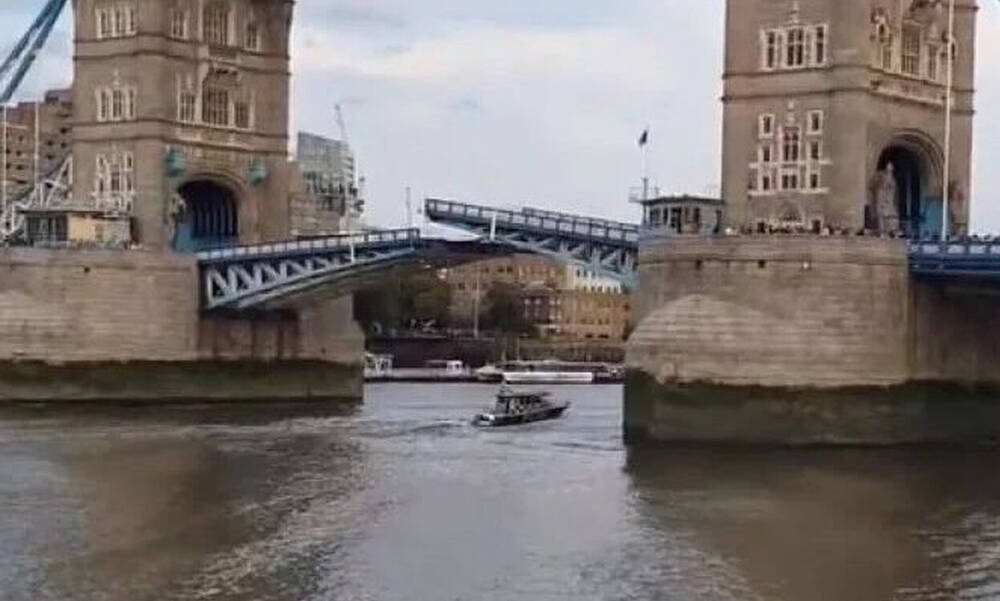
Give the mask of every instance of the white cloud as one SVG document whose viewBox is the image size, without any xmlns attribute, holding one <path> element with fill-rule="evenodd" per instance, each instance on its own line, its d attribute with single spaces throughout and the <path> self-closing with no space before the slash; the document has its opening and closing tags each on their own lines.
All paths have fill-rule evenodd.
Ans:
<svg viewBox="0 0 1000 601">
<path fill-rule="evenodd" d="M 416 197 L 439 195 L 475 201 L 533 205 L 626 218 L 636 217 L 624 194 L 639 178 L 639 155 L 634 141 L 643 127 L 651 125 L 650 170 L 666 191 L 699 193 L 718 184 L 724 0 L 628 0 L 550 0 L 531 2 L 486 0 L 301 0 L 296 7 L 293 116 L 295 128 L 335 134 L 331 105 L 343 100 L 352 138 L 369 179 L 376 222 L 400 221 L 404 187 L 412 185 Z M 992 167 L 1000 161 L 1000 69 L 1000 8 L 989 2 L 979 12 L 977 104 L 972 222 L 977 229 L 1000 231 L 1000 170 Z M 51 43 L 23 86 L 22 97 L 34 96 L 47 88 L 67 85 L 71 74 L 69 13 L 54 31 Z M 5 5 L 0 10 L 3 39 L 14 40 L 33 18 L 33 9 Z"/>
</svg>

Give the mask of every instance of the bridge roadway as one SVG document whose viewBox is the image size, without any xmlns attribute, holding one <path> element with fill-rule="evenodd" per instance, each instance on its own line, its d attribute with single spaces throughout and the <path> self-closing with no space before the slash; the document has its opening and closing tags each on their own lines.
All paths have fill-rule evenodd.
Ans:
<svg viewBox="0 0 1000 601">
<path fill-rule="evenodd" d="M 620 280 L 631 289 L 637 287 L 637 259 L 642 233 L 639 225 L 529 208 L 515 210 L 428 198 L 425 204 L 425 214 L 430 221 L 462 233 L 456 236 L 423 234 L 418 228 L 386 230 L 311 239 L 215 249 L 198 253 L 203 285 L 203 309 L 209 311 L 221 309 L 243 310 L 277 304 L 300 294 L 332 286 L 340 289 L 359 285 L 360 279 L 386 277 L 386 270 L 419 261 L 431 266 L 465 262 L 504 253 L 523 252 L 542 254 L 563 262 L 574 263 Z M 1000 282 L 1000 239 L 981 240 L 972 238 L 943 244 L 939 242 L 908 242 L 910 273 L 917 278 Z"/>
<path fill-rule="evenodd" d="M 516 252 L 528 252 L 550 256 L 561 261 L 575 263 L 622 280 L 627 285 L 634 285 L 639 228 L 634 225 L 534 209 L 516 211 L 428 199 L 425 211 L 430 219 L 458 231 L 454 235 L 442 234 L 427 236 L 417 228 L 376 231 L 311 239 L 213 249 L 197 253 L 202 283 L 202 308 L 207 311 L 226 309 L 243 310 L 279 304 L 292 297 L 330 287 L 349 289 L 362 281 L 387 276 L 388 270 L 415 262 L 441 266 Z"/>
</svg>

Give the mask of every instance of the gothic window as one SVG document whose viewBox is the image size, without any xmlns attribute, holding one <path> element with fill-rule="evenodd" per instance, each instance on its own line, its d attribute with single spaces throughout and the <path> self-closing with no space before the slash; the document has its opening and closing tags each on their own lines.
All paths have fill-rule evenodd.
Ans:
<svg viewBox="0 0 1000 601">
<path fill-rule="evenodd" d="M 100 5 L 96 10 L 96 39 L 106 39 L 130 36 L 137 34 L 137 21 L 136 10 L 133 2 L 121 2 Z"/>
<path fill-rule="evenodd" d="M 759 137 L 764 138 L 769 138 L 773 136 L 774 126 L 774 115 L 770 114 L 764 114 L 759 117 L 758 132 Z"/>
<path fill-rule="evenodd" d="M 768 70 L 772 70 L 778 67 L 781 48 L 779 31 L 772 30 L 765 33 L 764 67 Z"/>
<path fill-rule="evenodd" d="M 771 144 L 763 144 L 759 146 L 758 156 L 759 162 L 763 164 L 767 164 L 773 162 L 773 148 Z"/>
<path fill-rule="evenodd" d="M 203 14 L 203 38 L 206 43 L 218 46 L 227 46 L 229 43 L 229 11 L 227 5 L 224 1 L 215 1 L 205 6 Z"/>
<path fill-rule="evenodd" d="M 820 110 L 815 110 L 808 113 L 808 130 L 810 134 L 819 134 L 823 132 L 824 113 Z"/>
<path fill-rule="evenodd" d="M 260 46 L 260 36 L 259 27 L 257 21 L 251 16 L 246 23 L 244 41 L 244 48 L 248 50 L 255 51 L 259 50 Z"/>
<path fill-rule="evenodd" d="M 236 127 L 242 129 L 249 129 L 250 125 L 250 113 L 249 104 L 244 101 L 234 102 L 234 118 Z"/>
<path fill-rule="evenodd" d="M 811 190 L 817 190 L 821 188 L 821 179 L 820 172 L 817 168 L 817 170 L 811 170 L 809 173 L 808 188 Z"/>
<path fill-rule="evenodd" d="M 773 189 L 773 181 L 772 176 L 770 171 L 764 171 L 761 176 L 761 185 L 760 187 L 762 191 L 768 192 Z"/>
<path fill-rule="evenodd" d="M 119 121 L 124 119 L 124 91 L 121 88 L 112 90 L 111 119 L 113 121 Z"/>
<path fill-rule="evenodd" d="M 136 119 L 137 91 L 136 87 L 115 85 L 111 87 L 102 87 L 97 89 L 95 95 L 97 103 L 97 121 L 104 122 L 132 121 Z"/>
<path fill-rule="evenodd" d="M 180 8 L 176 8 L 171 11 L 170 30 L 171 37 L 175 39 L 183 40 L 188 38 L 188 12 Z"/>
<path fill-rule="evenodd" d="M 196 121 L 196 95 L 193 91 L 187 90 L 183 90 L 179 92 L 178 105 L 178 119 L 183 122 L 192 123 Z"/>
<path fill-rule="evenodd" d="M 786 36 L 785 66 L 791 68 L 800 67 L 805 64 L 805 32 L 803 28 L 799 27 L 787 29 Z"/>
<path fill-rule="evenodd" d="M 100 122 L 104 122 L 108 121 L 111 113 L 111 104 L 110 91 L 105 88 L 98 88 L 96 92 L 97 108 L 97 120 Z"/>
<path fill-rule="evenodd" d="M 904 74 L 915 76 L 920 76 L 921 52 L 921 30 L 920 26 L 908 25 L 903 27 L 902 46 L 902 70 Z"/>
<path fill-rule="evenodd" d="M 107 9 L 99 9 L 97 12 L 97 19 L 98 23 L 97 36 L 98 39 L 110 38 L 113 34 L 112 12 Z"/>
<path fill-rule="evenodd" d="M 800 150 L 801 135 L 798 127 L 785 127 L 782 142 L 782 158 L 783 162 L 799 162 Z"/>
<path fill-rule="evenodd" d="M 96 158 L 95 189 L 96 195 L 100 197 L 123 195 L 131 195 L 134 191 L 134 159 L 131 152 L 115 152 L 108 154 L 98 154 Z"/>
<path fill-rule="evenodd" d="M 926 75 L 929 80 L 936 81 L 940 78 L 939 60 L 941 59 L 942 55 L 937 46 L 929 45 L 926 54 L 927 65 L 926 70 Z"/>
<path fill-rule="evenodd" d="M 891 35 L 885 40 L 881 44 L 879 56 L 879 62 L 880 66 L 883 70 L 890 71 L 893 69 L 893 40 Z"/>
<path fill-rule="evenodd" d="M 798 168 L 794 169 L 783 169 L 781 175 L 781 190 L 799 190 L 799 177 Z"/>
<path fill-rule="evenodd" d="M 229 117 L 229 95 L 226 90 L 219 88 L 206 87 L 203 94 L 202 119 L 204 123 L 213 125 L 228 126 L 230 122 Z"/>
<path fill-rule="evenodd" d="M 827 61 L 827 48 L 828 44 L 827 37 L 827 25 L 818 25 L 813 30 L 813 51 L 812 56 L 813 64 L 818 65 L 824 65 Z"/>
<path fill-rule="evenodd" d="M 814 161 L 820 161 L 822 156 L 822 145 L 820 141 L 816 140 L 812 140 L 809 144 L 809 160 Z"/>
</svg>

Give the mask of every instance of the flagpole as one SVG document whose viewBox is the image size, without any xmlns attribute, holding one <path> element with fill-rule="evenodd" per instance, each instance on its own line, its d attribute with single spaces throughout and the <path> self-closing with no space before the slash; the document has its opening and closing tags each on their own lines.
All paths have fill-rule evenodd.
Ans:
<svg viewBox="0 0 1000 601">
<path fill-rule="evenodd" d="M 954 34 L 955 20 L 955 0 L 950 0 L 949 4 L 946 90 L 945 99 L 945 139 L 943 177 L 943 196 L 942 234 L 943 240 L 947 241 L 949 235 L 950 189 L 951 146 L 952 128 L 952 116 L 955 50 Z"/>
<path fill-rule="evenodd" d="M 648 165 L 648 160 L 647 153 L 648 143 L 649 127 L 647 126 L 640 139 L 641 161 L 642 196 L 642 200 L 645 201 L 649 200 L 649 188 Z"/>
<path fill-rule="evenodd" d="M 5 102 L 2 108 L 2 133 L 0 133 L 2 137 L 2 147 L 0 147 L 0 156 L 2 156 L 2 194 L 2 209 L 0 209 L 0 215 L 6 215 L 7 203 L 7 170 L 8 166 L 7 151 L 8 125 L 8 108 Z"/>
</svg>

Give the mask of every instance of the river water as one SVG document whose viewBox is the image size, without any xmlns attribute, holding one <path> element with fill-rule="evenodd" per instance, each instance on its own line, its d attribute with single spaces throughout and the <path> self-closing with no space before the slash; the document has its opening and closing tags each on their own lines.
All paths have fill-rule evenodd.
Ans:
<svg viewBox="0 0 1000 601">
<path fill-rule="evenodd" d="M 489 403 L 494 386 L 370 385 L 365 406 L 204 406 L 70 410 L 38 407 L 0 410 L 0 598 L 4 600 L 379 600 L 392 601 L 519 600 L 863 600 L 1000 599 L 1000 452 L 936 448 L 884 450 L 625 449 L 620 439 L 620 387 L 563 388 L 556 391 L 575 403 L 565 419 L 518 428 L 479 432 L 466 424 L 471 414 Z"/>
</svg>

